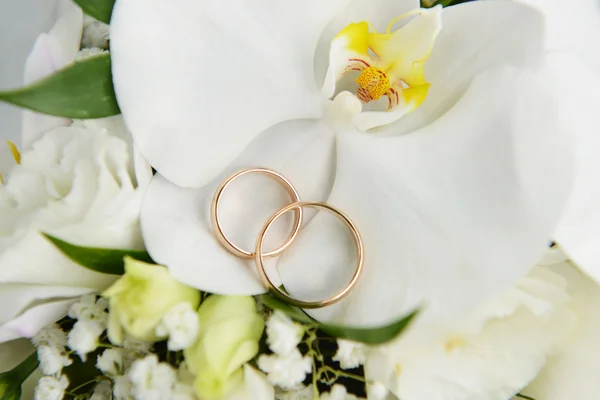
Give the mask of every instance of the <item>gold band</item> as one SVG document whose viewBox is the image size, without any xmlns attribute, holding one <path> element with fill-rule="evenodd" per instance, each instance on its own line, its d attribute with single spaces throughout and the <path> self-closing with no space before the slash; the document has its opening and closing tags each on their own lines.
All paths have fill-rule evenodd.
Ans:
<svg viewBox="0 0 600 400">
<path fill-rule="evenodd" d="M 311 309 L 324 307 L 336 303 L 346 296 L 352 289 L 355 285 L 363 269 L 364 257 L 363 243 L 359 231 L 351 220 L 341 211 L 327 203 L 321 202 L 308 202 L 296 202 L 282 208 L 269 218 L 261 230 L 257 239 L 254 257 L 258 273 L 263 283 L 275 296 L 292 305 L 302 308 Z M 350 230 L 353 236 L 357 249 L 357 266 L 354 275 L 346 287 L 331 297 L 324 300 L 316 301 L 305 301 L 294 298 L 276 286 L 275 286 L 266 273 L 263 260 L 267 253 L 263 254 L 262 249 L 264 240 L 267 232 L 277 219 L 287 212 L 294 210 L 302 210 L 303 207 L 315 208 L 329 211 L 336 215 Z"/>
<path fill-rule="evenodd" d="M 277 181 L 284 187 L 293 203 L 300 202 L 300 196 L 292 184 L 282 175 L 272 170 L 263 168 L 251 168 L 242 170 L 228 177 L 218 188 L 212 200 L 210 213 L 211 217 L 211 222 L 218 241 L 229 251 L 238 257 L 247 258 L 252 258 L 255 254 L 241 248 L 233 243 L 224 233 L 219 220 L 219 203 L 224 192 L 228 185 L 241 176 L 251 173 L 258 173 L 265 174 L 273 178 Z M 261 257 L 270 257 L 278 255 L 282 252 L 292 243 L 299 231 L 302 221 L 302 215 L 303 213 L 301 208 L 296 208 L 294 214 L 294 223 L 292 231 L 286 241 L 278 248 L 272 251 L 262 254 Z"/>
</svg>

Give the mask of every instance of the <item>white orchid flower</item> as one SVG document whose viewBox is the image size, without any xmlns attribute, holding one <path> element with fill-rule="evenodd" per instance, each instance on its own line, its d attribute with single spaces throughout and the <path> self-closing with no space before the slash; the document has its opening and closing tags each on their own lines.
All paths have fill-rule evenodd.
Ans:
<svg viewBox="0 0 600 400">
<path fill-rule="evenodd" d="M 363 235 L 366 256 L 364 273 L 350 296 L 334 306 L 312 312 L 316 318 L 354 325 L 384 324 L 425 304 L 424 316 L 458 314 L 513 286 L 543 254 L 570 190 L 570 143 L 556 117 L 555 107 L 536 71 L 543 57 L 543 15 L 526 5 L 502 1 L 475 2 L 444 9 L 418 10 L 417 0 L 306 0 L 302 1 L 242 0 L 169 1 L 121 0 L 115 4 L 111 26 L 111 46 L 115 87 L 121 109 L 137 146 L 159 173 L 151 182 L 142 210 L 142 229 L 147 248 L 156 261 L 169 267 L 175 278 L 203 290 L 225 294 L 255 294 L 264 292 L 251 263 L 234 257 L 219 246 L 208 221 L 209 202 L 218 184 L 229 174 L 245 167 L 267 167 L 282 173 L 294 183 L 304 199 L 327 201 L 351 216 Z M 270 272 L 293 295 L 305 299 L 325 297 L 345 285 L 353 271 L 353 247 L 335 220 L 320 213 L 304 228 L 293 247 L 280 258 Z M 281 189 L 251 176 L 230 189 L 221 207 L 226 230 L 239 245 L 252 249 L 259 228 L 270 214 L 287 203 Z"/>
<path fill-rule="evenodd" d="M 596 151 L 600 146 L 598 115 L 600 111 L 600 50 L 597 44 L 600 39 L 600 4 L 595 0 L 583 0 L 569 6 L 560 0 L 528 0 L 544 11 L 548 21 L 548 65 L 553 74 L 554 88 L 561 94 L 561 106 L 565 122 L 569 124 L 575 134 L 577 171 L 574 190 L 563 219 L 554 236 L 557 242 L 574 264 L 596 281 L 594 282 L 573 271 L 570 276 L 579 283 L 569 292 L 576 302 L 572 308 L 577 320 L 577 328 L 549 360 L 538 377 L 524 390 L 525 394 L 537 399 L 560 400 L 567 398 L 591 399 L 600 397 L 600 385 L 596 377 L 600 369 L 597 339 L 600 334 L 600 265 L 600 186 L 598 182 L 600 167 Z"/>
</svg>

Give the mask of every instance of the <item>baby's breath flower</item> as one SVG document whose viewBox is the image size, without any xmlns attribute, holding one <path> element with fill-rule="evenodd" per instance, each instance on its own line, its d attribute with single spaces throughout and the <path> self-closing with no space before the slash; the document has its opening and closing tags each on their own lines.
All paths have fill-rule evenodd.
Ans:
<svg viewBox="0 0 600 400">
<path fill-rule="evenodd" d="M 95 350 L 98 346 L 99 342 L 99 338 L 104 329 L 97 322 L 82 320 L 76 323 L 68 335 L 68 346 L 78 354 L 84 362 L 87 358 L 87 354 Z"/>
<path fill-rule="evenodd" d="M 40 368 L 45 375 L 53 375 L 60 374 L 64 366 L 72 365 L 72 360 L 64 354 L 64 347 L 60 349 L 46 345 L 38 346 L 37 355 L 40 362 Z"/>
<path fill-rule="evenodd" d="M 117 348 L 105 350 L 102 354 L 97 357 L 96 367 L 106 375 L 109 376 L 117 376 L 123 373 L 124 367 L 124 350 Z"/>
<path fill-rule="evenodd" d="M 370 400 L 383 400 L 387 398 L 389 391 L 381 382 L 374 382 L 367 384 L 367 398 Z"/>
<path fill-rule="evenodd" d="M 334 361 L 338 361 L 342 369 L 351 369 L 356 368 L 365 363 L 366 357 L 366 349 L 363 344 L 342 339 L 338 339 L 338 350 L 333 358 Z"/>
<path fill-rule="evenodd" d="M 90 400 L 111 400 L 112 396 L 111 397 L 112 388 L 111 384 L 107 380 L 103 380 L 97 384 L 94 388 L 93 393 Z"/>
<path fill-rule="evenodd" d="M 263 371 L 268 374 L 268 381 L 272 384 L 285 389 L 295 389 L 305 380 L 306 374 L 311 372 L 312 366 L 312 358 L 304 356 L 296 349 L 284 356 L 280 356 L 275 354 L 271 355 L 261 355 L 258 359 L 258 367 Z"/>
<path fill-rule="evenodd" d="M 313 385 L 308 385 L 296 390 L 286 391 L 282 391 L 282 390 L 278 393 L 276 393 L 276 400 L 314 400 L 314 390 Z"/>
<path fill-rule="evenodd" d="M 39 380 L 35 390 L 34 398 L 37 400 L 62 400 L 64 396 L 65 391 L 69 384 L 68 379 L 63 375 L 58 378 L 52 377 L 47 376 L 43 377 Z"/>
<path fill-rule="evenodd" d="M 168 337 L 168 341 L 167 345 L 169 350 L 174 351 L 182 350 L 188 347 L 195 342 L 199 329 L 199 322 L 197 314 L 189 302 L 183 302 L 176 305 L 164 315 L 160 322 L 157 326 L 155 330 L 156 335 L 160 337 Z"/>
<path fill-rule="evenodd" d="M 132 385 L 127 376 L 118 376 L 113 378 L 113 394 L 114 400 L 130 400 L 131 398 Z"/>
<path fill-rule="evenodd" d="M 293 351 L 300 342 L 304 334 L 304 328 L 303 326 L 292 321 L 289 317 L 277 309 L 269 318 L 266 323 L 267 343 L 272 351 L 279 355 L 286 355 Z"/>
<path fill-rule="evenodd" d="M 147 400 L 160 400 L 169 399 L 176 382 L 176 372 L 171 366 L 165 363 L 159 363 L 157 356 L 153 354 L 141 359 L 135 361 L 132 365 L 127 375 L 132 385 L 131 393 L 135 398 Z"/>
<path fill-rule="evenodd" d="M 63 348 L 67 345 L 67 334 L 60 328 L 58 324 L 52 324 L 45 327 L 38 332 L 31 340 L 35 347 L 43 346 L 43 345 L 56 348 L 58 349 Z"/>
<path fill-rule="evenodd" d="M 331 389 L 330 393 L 323 393 L 321 396 L 321 400 L 357 400 L 358 398 L 352 394 L 348 394 L 346 387 L 339 384 L 335 384 Z"/>
</svg>

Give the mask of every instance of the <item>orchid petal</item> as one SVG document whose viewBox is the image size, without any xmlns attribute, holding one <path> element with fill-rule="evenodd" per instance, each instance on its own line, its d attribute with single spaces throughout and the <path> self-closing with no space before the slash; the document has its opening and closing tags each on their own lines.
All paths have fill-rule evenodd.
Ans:
<svg viewBox="0 0 600 400">
<path fill-rule="evenodd" d="M 129 0 L 117 2 L 113 11 L 111 27 L 111 47 L 115 88 L 121 109 L 137 145 L 150 164 L 169 180 L 183 187 L 203 185 L 211 181 L 262 131 L 279 122 L 294 119 L 320 117 L 322 102 L 314 77 L 314 51 L 321 33 L 328 22 L 349 0 L 311 0 L 300 2 L 282 2 L 275 0 L 264 0 L 250 3 L 244 0 L 170 1 Z"/>
<path fill-rule="evenodd" d="M 578 326 L 576 330 L 570 334 L 568 338 L 548 361 L 543 370 L 522 393 L 537 399 L 552 400 L 561 400 L 569 398 L 580 399 L 591 399 L 600 397 L 600 385 L 596 377 L 600 371 L 598 361 L 600 354 L 597 339 L 600 334 L 600 316 L 598 312 L 600 305 L 600 286 L 596 283 L 566 263 L 551 267 L 556 272 L 562 275 L 570 282 L 569 293 L 573 299 L 575 304 L 571 307 L 575 315 Z"/>
<path fill-rule="evenodd" d="M 49 75 L 61 68 L 74 61 L 79 50 L 82 33 L 83 15 L 82 9 L 70 0 L 60 0 L 58 13 L 59 17 L 56 23 L 49 33 L 43 33 L 37 39 L 32 50 L 25 63 L 24 81 L 26 85 Z M 28 147 L 45 132 L 57 127 L 69 125 L 70 120 L 45 115 L 29 111 L 24 111 L 22 122 L 22 143 L 24 147 Z"/>
<path fill-rule="evenodd" d="M 155 176 L 147 190 L 141 214 L 142 231 L 147 249 L 155 261 L 168 267 L 175 278 L 193 287 L 218 294 L 243 295 L 263 293 L 265 290 L 256 277 L 253 263 L 233 256 L 218 244 L 210 225 L 209 206 L 216 188 L 227 176 L 241 169 L 251 167 L 263 167 L 272 169 L 282 174 L 294 184 L 301 197 L 309 199 L 325 199 L 329 193 L 332 177 L 334 136 L 325 125 L 317 121 L 303 120 L 283 123 L 264 132 L 213 182 L 199 189 L 189 189 L 178 187 L 161 176 Z M 234 182 L 225 193 L 220 207 L 224 229 L 235 243 L 252 252 L 257 234 L 267 218 L 290 201 L 281 186 L 265 176 L 249 175 Z M 287 237 L 289 226 L 274 226 L 274 234 L 268 236 L 277 247 L 277 240 Z"/>
<path fill-rule="evenodd" d="M 505 68 L 480 75 L 457 105 L 439 120 L 420 131 L 401 136 L 380 138 L 348 132 L 338 138 L 336 179 L 328 202 L 344 211 L 354 220 L 363 236 L 366 257 L 363 275 L 349 296 L 336 305 L 311 312 L 316 318 L 354 325 L 376 325 L 386 323 L 421 306 L 425 308 L 424 315 L 451 315 L 462 312 L 485 299 L 511 287 L 543 254 L 570 189 L 570 159 L 569 143 L 553 117 L 553 103 L 539 88 L 531 75 Z M 339 223 L 334 226 L 320 212 L 279 260 L 279 272 L 286 289 L 296 297 L 310 299 L 326 297 L 345 285 L 353 271 L 353 246 Z"/>
<path fill-rule="evenodd" d="M 442 29 L 437 37 L 433 50 L 425 65 L 425 77 L 431 84 L 427 98 L 421 106 L 395 123 L 379 128 L 382 132 L 391 132 L 398 134 L 411 132 L 424 126 L 441 116 L 453 106 L 467 89 L 475 76 L 487 70 L 506 65 L 511 65 L 516 67 L 533 66 L 541 62 L 543 54 L 543 17 L 541 13 L 529 6 L 515 2 L 490 0 L 492 1 L 473 2 L 445 8 L 442 13 Z"/>
</svg>

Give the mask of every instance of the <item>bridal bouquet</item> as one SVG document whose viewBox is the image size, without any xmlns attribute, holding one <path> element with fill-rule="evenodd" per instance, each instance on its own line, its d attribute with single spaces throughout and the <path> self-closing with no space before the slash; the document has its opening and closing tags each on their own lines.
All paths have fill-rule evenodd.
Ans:
<svg viewBox="0 0 600 400">
<path fill-rule="evenodd" d="M 380 0 L 26 0 L 1 4 L 2 46 L 0 188 L 0 399 L 289 400 L 392 400 L 597 400 L 600 396 L 600 189 L 600 122 L 600 8 L 594 0 L 520 0 L 454 1 Z M 39 28 L 32 14 L 53 9 L 52 27 Z M 24 42 L 32 47 L 25 60 L 17 57 Z"/>
</svg>

